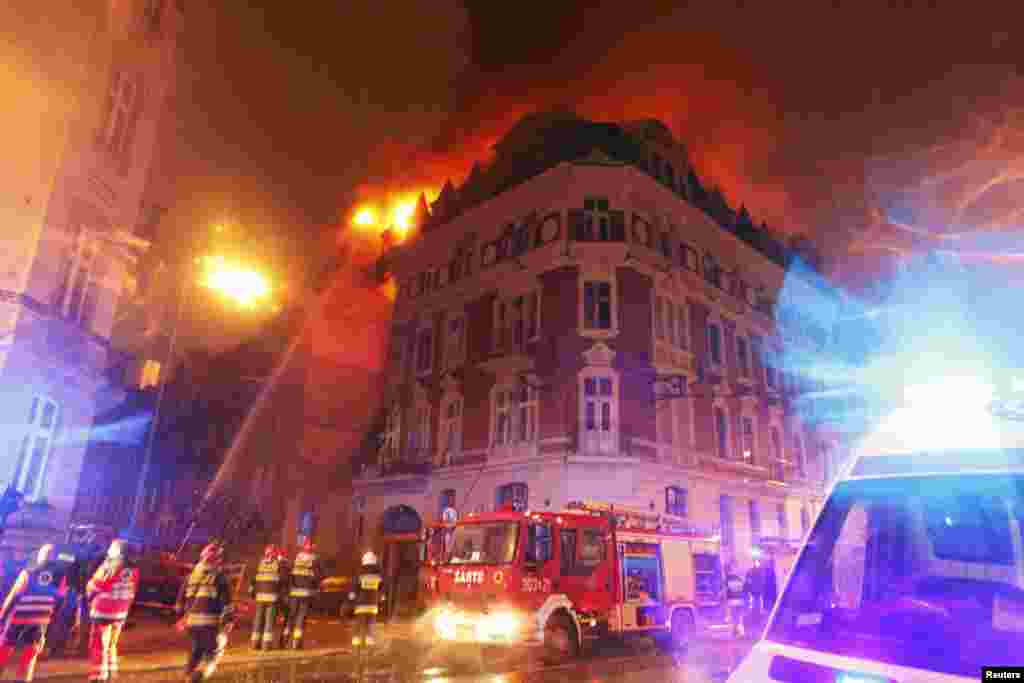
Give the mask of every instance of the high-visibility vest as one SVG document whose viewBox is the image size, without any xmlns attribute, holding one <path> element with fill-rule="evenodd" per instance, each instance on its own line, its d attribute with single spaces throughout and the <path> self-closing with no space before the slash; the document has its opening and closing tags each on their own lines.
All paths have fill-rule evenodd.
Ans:
<svg viewBox="0 0 1024 683">
<path fill-rule="evenodd" d="M 90 612 L 90 618 L 109 621 L 123 621 L 127 619 L 138 589 L 139 581 L 139 572 L 136 567 L 117 561 L 107 561 L 103 563 L 87 585 L 87 592 L 92 598 Z"/>
<path fill-rule="evenodd" d="M 383 579 L 377 567 L 364 567 L 364 572 L 358 576 L 359 586 L 358 596 L 354 610 L 354 614 L 378 615 L 379 609 L 379 592 Z"/>
<path fill-rule="evenodd" d="M 232 615 L 233 609 L 231 602 L 230 588 L 226 577 L 220 569 L 201 563 L 194 568 L 187 581 L 182 587 L 178 610 L 186 613 L 186 627 L 212 626 L 218 626 Z"/>
<path fill-rule="evenodd" d="M 58 601 L 66 593 L 66 581 L 51 563 L 46 564 L 22 571 L 11 591 L 15 593 L 8 623 L 24 625 L 48 625 L 51 621 Z"/>
<path fill-rule="evenodd" d="M 259 563 L 256 574 L 253 580 L 253 592 L 257 603 L 274 603 L 278 601 L 280 588 L 282 582 L 281 563 L 278 558 L 264 559 Z"/>
<path fill-rule="evenodd" d="M 297 554 L 293 564 L 290 596 L 294 598 L 302 598 L 311 597 L 318 590 L 318 556 L 313 552 L 302 551 Z"/>
</svg>

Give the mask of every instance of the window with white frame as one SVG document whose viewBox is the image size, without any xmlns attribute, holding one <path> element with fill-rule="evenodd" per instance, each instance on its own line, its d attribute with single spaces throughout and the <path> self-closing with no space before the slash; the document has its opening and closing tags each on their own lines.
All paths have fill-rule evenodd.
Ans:
<svg viewBox="0 0 1024 683">
<path fill-rule="evenodd" d="M 748 343 L 745 337 L 737 335 L 736 340 L 737 360 L 740 377 L 749 378 L 751 374 L 750 369 L 750 361 Z"/>
<path fill-rule="evenodd" d="M 445 328 L 445 369 L 450 371 L 458 367 L 465 361 L 466 351 L 466 316 L 461 313 L 455 313 L 448 316 Z"/>
<path fill-rule="evenodd" d="M 677 486 L 670 486 L 665 488 L 665 513 L 683 517 L 687 516 L 687 489 Z"/>
<path fill-rule="evenodd" d="M 585 281 L 583 288 L 583 306 L 584 328 L 590 330 L 609 330 L 613 329 L 614 314 L 612 292 L 612 284 L 607 281 Z"/>
<path fill-rule="evenodd" d="M 539 397 L 537 388 L 525 383 L 519 389 L 518 394 L 516 434 L 519 442 L 528 443 L 535 441 L 538 433 L 538 423 Z"/>
<path fill-rule="evenodd" d="M 784 481 L 784 469 L 782 441 L 779 429 L 774 426 L 770 428 L 771 456 L 771 478 L 775 481 Z"/>
<path fill-rule="evenodd" d="M 654 335 L 657 340 L 666 342 L 677 348 L 685 350 L 689 347 L 686 321 L 687 319 L 685 305 L 677 302 L 670 297 L 658 294 L 654 299 Z"/>
<path fill-rule="evenodd" d="M 492 443 L 496 446 L 504 446 L 534 442 L 537 438 L 538 428 L 539 395 L 537 388 L 524 383 L 520 383 L 514 386 L 500 386 L 495 389 L 493 395 L 493 412 Z"/>
<path fill-rule="evenodd" d="M 722 342 L 721 327 L 716 323 L 709 323 L 707 326 L 707 339 L 709 359 L 713 364 L 719 365 L 723 364 Z"/>
<path fill-rule="evenodd" d="M 425 460 L 430 449 L 431 423 L 431 405 L 425 400 L 418 400 L 414 407 L 413 420 L 408 433 L 408 457 L 415 461 Z"/>
<path fill-rule="evenodd" d="M 613 453 L 617 450 L 618 424 L 618 407 L 616 397 L 616 378 L 610 373 L 596 373 L 592 371 L 585 374 L 581 379 L 581 444 L 585 452 Z"/>
<path fill-rule="evenodd" d="M 75 241 L 74 253 L 67 263 L 59 291 L 58 309 L 66 319 L 86 325 L 91 321 L 95 314 L 98 294 L 96 272 L 98 248 L 88 237 L 84 228 L 79 227 Z"/>
<path fill-rule="evenodd" d="M 421 327 L 417 332 L 416 343 L 416 371 L 417 375 L 425 375 L 430 373 L 433 368 L 433 358 L 434 348 L 433 344 L 434 336 L 432 326 Z"/>
<path fill-rule="evenodd" d="M 527 343 L 539 339 L 540 329 L 540 299 L 538 290 L 529 293 L 495 301 L 494 322 L 494 347 L 496 351 L 522 351 Z"/>
<path fill-rule="evenodd" d="M 611 241 L 613 236 L 609 203 L 608 198 L 598 197 L 584 198 L 584 209 L 582 231 L 581 237 L 583 241 Z"/>
<path fill-rule="evenodd" d="M 16 488 L 29 500 L 35 500 L 41 497 L 48 464 L 54 446 L 59 416 L 59 405 L 54 401 L 44 397 L 33 397 L 28 420 L 28 427 L 20 448 L 18 472 L 16 479 Z"/>
<path fill-rule="evenodd" d="M 384 432 L 382 436 L 381 451 L 381 462 L 384 463 L 398 459 L 400 454 L 400 438 L 401 412 L 399 404 L 395 403 L 391 408 L 386 416 Z"/>
<path fill-rule="evenodd" d="M 728 422 L 728 418 L 724 410 L 720 407 L 716 407 L 713 412 L 714 427 L 716 440 L 717 454 L 720 458 L 728 458 L 730 450 L 728 446 L 729 433 Z"/>
<path fill-rule="evenodd" d="M 462 448 L 462 423 L 463 401 L 461 396 L 448 396 L 442 404 L 441 432 L 439 438 L 440 451 L 442 456 L 442 462 L 447 463 L 450 457 L 461 452 Z"/>
<path fill-rule="evenodd" d="M 743 416 L 741 419 L 742 428 L 743 450 L 743 459 L 749 463 L 754 463 L 756 459 L 756 449 L 755 422 L 753 418 L 748 416 Z"/>
<path fill-rule="evenodd" d="M 124 156 L 130 147 L 135 130 L 138 112 L 141 106 L 141 83 L 136 77 L 116 70 L 112 75 L 110 90 L 107 99 L 106 110 L 98 136 L 99 141 L 113 156 Z"/>
</svg>

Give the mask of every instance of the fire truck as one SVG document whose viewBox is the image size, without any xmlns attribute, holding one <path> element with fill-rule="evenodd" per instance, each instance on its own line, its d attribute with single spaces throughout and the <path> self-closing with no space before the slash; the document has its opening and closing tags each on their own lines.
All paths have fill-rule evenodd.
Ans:
<svg viewBox="0 0 1024 683">
<path fill-rule="evenodd" d="M 682 518 L 602 502 L 584 501 L 571 504 L 561 512 L 518 511 L 510 508 L 488 513 L 471 514 L 455 523 L 445 560 L 436 567 L 437 604 L 431 615 L 436 636 L 441 640 L 487 644 L 542 644 L 548 659 L 563 659 L 578 654 L 587 640 L 610 636 L 652 636 L 667 650 L 682 649 L 697 632 L 715 625 L 713 615 L 721 614 L 722 574 L 719 537 L 709 530 L 700 530 Z"/>
</svg>

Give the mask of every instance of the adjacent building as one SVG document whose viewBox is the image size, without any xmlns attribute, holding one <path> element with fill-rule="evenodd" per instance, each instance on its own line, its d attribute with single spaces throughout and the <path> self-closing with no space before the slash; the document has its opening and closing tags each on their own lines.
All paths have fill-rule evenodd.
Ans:
<svg viewBox="0 0 1024 683">
<path fill-rule="evenodd" d="M 384 414 L 378 457 L 354 479 L 351 532 L 357 544 L 372 545 L 418 531 L 450 506 L 462 514 L 510 504 L 526 509 L 560 509 L 572 500 L 596 499 L 672 513 L 690 519 L 695 528 L 720 533 L 727 557 L 743 569 L 751 563 L 751 547 L 791 547 L 808 527 L 843 453 L 838 432 L 821 419 L 804 420 L 795 399 L 822 386 L 805 372 L 814 356 L 828 349 L 841 298 L 812 268 L 817 259 L 809 245 L 785 245 L 766 225 L 756 226 L 746 209 L 733 210 L 718 190 L 704 188 L 682 145 L 657 121 L 605 125 L 554 112 L 526 117 L 497 144 L 493 162 L 474 169 L 460 189 L 447 184 L 413 238 L 383 256 L 380 267 L 399 283 L 384 383 Z"/>
<path fill-rule="evenodd" d="M 0 164 L 0 220 L 3 224 L 0 261 L 0 448 L 7 454 L 0 469 L 0 486 L 11 484 L 25 495 L 26 509 L 11 518 L 3 543 L 22 550 L 63 535 L 74 504 L 94 414 L 121 400 L 120 382 L 105 371 L 120 363 L 111 349 L 110 338 L 119 301 L 133 290 L 136 260 L 150 245 L 144 234 L 157 215 L 149 198 L 160 131 L 167 123 L 176 79 L 177 43 L 183 20 L 183 2 L 151 0 L 75 3 L 49 13 L 38 3 L 16 1 L 0 11 L 11 20 L 0 23 L 18 32 L 5 42 L 5 64 L 14 69 L 4 95 L 18 106 L 0 116 L 12 138 Z"/>
</svg>

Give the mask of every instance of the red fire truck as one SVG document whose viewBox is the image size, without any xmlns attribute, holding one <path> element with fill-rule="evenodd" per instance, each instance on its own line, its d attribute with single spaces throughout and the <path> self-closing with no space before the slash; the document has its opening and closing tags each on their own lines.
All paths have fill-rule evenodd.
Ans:
<svg viewBox="0 0 1024 683">
<path fill-rule="evenodd" d="M 469 515 L 454 526 L 446 559 L 436 569 L 436 587 L 439 600 L 432 614 L 436 637 L 448 641 L 483 643 L 542 643 L 548 657 L 558 659 L 577 655 L 586 639 L 604 636 L 653 636 L 665 649 L 683 648 L 698 630 L 712 625 L 707 615 L 720 613 L 722 577 L 719 537 L 709 530 L 698 530 L 682 518 L 598 502 L 578 502 L 559 513 L 507 510 Z"/>
</svg>

